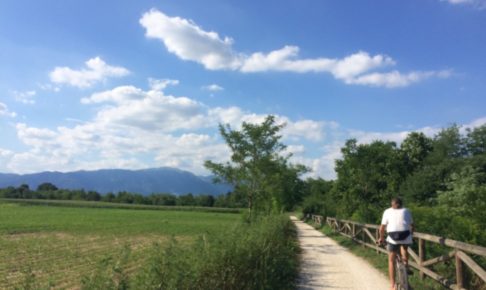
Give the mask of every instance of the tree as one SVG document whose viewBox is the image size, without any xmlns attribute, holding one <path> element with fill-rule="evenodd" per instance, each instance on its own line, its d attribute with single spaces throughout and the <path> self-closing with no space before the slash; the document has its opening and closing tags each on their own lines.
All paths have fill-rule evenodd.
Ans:
<svg viewBox="0 0 486 290">
<path fill-rule="evenodd" d="M 403 179 L 403 163 L 399 157 L 399 153 L 395 143 L 391 142 L 375 141 L 370 144 L 357 144 L 356 140 L 352 139 L 347 141 L 345 147 L 342 147 L 343 159 L 336 161 L 336 170 L 338 178 L 336 185 L 338 191 L 341 196 L 343 215 L 348 217 L 355 213 L 358 215 L 354 218 L 371 222 L 375 222 L 378 216 L 378 208 L 384 207 L 388 202 L 391 196 L 397 194 L 399 186 Z"/>
<path fill-rule="evenodd" d="M 486 125 L 482 125 L 482 126 L 475 128 L 472 131 L 470 128 L 466 129 L 467 133 L 467 139 L 466 144 L 467 150 L 469 154 L 474 155 L 485 154 L 486 152 Z"/>
<path fill-rule="evenodd" d="M 52 191 L 56 191 L 59 189 L 56 186 L 51 183 L 47 182 L 41 184 L 37 187 L 37 191 L 43 191 L 47 192 Z"/>
<path fill-rule="evenodd" d="M 453 173 L 450 179 L 447 183 L 447 190 L 438 192 L 438 200 L 440 205 L 445 205 L 456 214 L 468 217 L 477 220 L 483 228 L 486 226 L 486 172 L 466 164 L 458 173 Z"/>
<path fill-rule="evenodd" d="M 420 132 L 412 132 L 407 136 L 401 144 L 400 148 L 401 154 L 404 159 L 406 166 L 407 174 L 411 173 L 416 169 L 420 167 L 425 159 L 433 149 L 432 143 L 432 139 L 428 138 L 424 133 Z"/>
<path fill-rule="evenodd" d="M 453 173 L 460 169 L 464 162 L 464 157 L 467 156 L 465 147 L 466 141 L 460 133 L 460 129 L 456 124 L 450 127 L 443 129 L 432 139 L 432 149 L 422 161 L 419 167 L 414 168 L 415 170 L 411 173 L 409 173 L 407 178 L 400 188 L 400 192 L 408 200 L 421 205 L 435 205 L 438 191 L 446 190 L 445 183 Z"/>
<path fill-rule="evenodd" d="M 290 174 L 291 180 L 296 181 L 295 177 L 301 174 L 302 167 L 290 169 L 288 162 L 289 155 L 283 157 L 283 151 L 286 147 L 281 141 L 280 131 L 285 125 L 277 125 L 274 116 L 269 115 L 261 124 L 254 124 L 243 122 L 241 130 L 233 130 L 228 124 L 219 126 L 220 133 L 231 151 L 231 160 L 225 163 L 215 163 L 209 160 L 205 162 L 205 166 L 216 176 L 215 182 L 227 182 L 234 185 L 235 191 L 245 193 L 250 218 L 254 209 L 268 212 L 272 210 L 281 210 L 284 195 L 292 192 L 281 193 L 289 184 L 284 184 L 284 180 L 288 175 L 288 170 L 294 170 L 294 174 Z"/>
</svg>

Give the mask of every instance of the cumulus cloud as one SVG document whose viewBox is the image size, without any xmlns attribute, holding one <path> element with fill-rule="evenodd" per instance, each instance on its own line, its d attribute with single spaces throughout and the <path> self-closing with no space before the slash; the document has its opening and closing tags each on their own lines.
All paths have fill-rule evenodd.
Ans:
<svg viewBox="0 0 486 290">
<path fill-rule="evenodd" d="M 81 103 L 86 104 L 107 103 L 111 105 L 100 108 L 96 116 L 96 121 L 102 123 L 112 123 L 124 126 L 134 126 L 141 129 L 155 129 L 170 132 L 185 129 L 192 129 L 204 126 L 207 122 L 206 113 L 206 107 L 202 104 L 192 99 L 185 97 L 177 97 L 166 95 L 161 91 L 147 91 L 131 86 L 121 86 L 108 91 L 93 94 L 90 98 L 82 98 Z"/>
<path fill-rule="evenodd" d="M 6 104 L 0 102 L 0 116 L 15 117 L 17 115 L 16 113 L 9 110 Z"/>
<path fill-rule="evenodd" d="M 203 166 L 204 161 L 208 159 L 219 161 L 227 160 L 229 151 L 215 129 L 219 123 L 228 123 L 238 129 L 242 122 L 258 123 L 264 120 L 266 115 L 246 111 L 238 107 L 210 107 L 191 98 L 167 95 L 161 90 L 154 90 L 152 84 L 150 89 L 146 90 L 132 86 L 122 86 L 96 93 L 82 99 L 81 103 L 92 108 L 97 112 L 92 119 L 84 122 L 77 122 L 72 126 L 62 126 L 55 128 L 39 128 L 22 123 L 16 125 L 18 139 L 30 150 L 9 155 L 7 165 L 9 171 L 20 172 L 30 172 L 42 170 L 64 170 L 95 169 L 111 167 L 120 168 L 138 168 L 158 166 L 172 166 L 202 174 L 207 173 Z M 292 153 L 299 154 L 305 149 L 300 142 L 321 142 L 325 137 L 325 129 L 338 126 L 334 123 L 310 120 L 292 120 L 285 116 L 276 115 L 278 124 L 288 124 L 282 133 Z"/>
<path fill-rule="evenodd" d="M 52 128 L 42 128 L 23 123 L 16 123 L 17 139 L 29 149 L 19 152 L 0 149 L 0 167 L 1 171 L 30 172 L 49 170 L 70 170 L 112 168 L 129 168 L 133 169 L 163 166 L 170 166 L 192 171 L 198 174 L 208 174 L 203 165 L 204 161 L 210 159 L 218 162 L 228 160 L 230 152 L 216 130 L 218 123 L 229 124 L 234 128 L 239 129 L 242 122 L 258 123 L 263 121 L 267 115 L 245 110 L 239 107 L 211 107 L 192 98 L 168 95 L 160 88 L 176 81 L 149 81 L 149 90 L 131 86 L 122 86 L 92 94 L 82 99 L 82 104 L 89 107 L 97 113 L 89 120 Z M 340 149 L 348 138 L 357 138 L 360 144 L 369 143 L 377 139 L 394 141 L 399 144 L 411 132 L 407 130 L 392 132 L 376 132 L 353 130 L 342 128 L 338 123 L 330 121 L 305 119 L 297 120 L 281 115 L 274 115 L 278 124 L 287 124 L 282 133 L 284 143 L 288 145 L 286 153 L 292 153 L 291 162 L 304 164 L 313 170 L 309 175 L 314 177 L 335 178 L 334 168 L 335 160 L 341 157 Z M 431 137 L 439 131 L 440 127 L 424 127 L 417 130 Z M 464 126 L 473 128 L 486 124 L 486 118 L 479 118 Z M 4 108 L 0 102 L 0 112 Z"/>
<path fill-rule="evenodd" d="M 383 54 L 371 55 L 366 52 L 362 51 L 340 58 L 299 58 L 299 46 L 287 45 L 281 48 L 266 53 L 262 52 L 255 52 L 249 55 L 236 51 L 233 47 L 233 40 L 228 37 L 222 37 L 215 31 L 206 31 L 192 21 L 179 17 L 170 17 L 160 11 L 154 9 L 143 14 L 139 22 L 146 29 L 146 37 L 158 39 L 163 42 L 169 52 L 184 60 L 193 61 L 201 64 L 208 70 L 231 70 L 250 73 L 273 71 L 302 73 L 315 72 L 322 72 L 329 73 L 335 78 L 349 84 L 391 88 L 402 87 L 433 77 L 448 77 L 449 75 L 439 71 L 414 71 L 407 73 L 401 73 L 397 71 L 387 72 L 373 72 L 378 69 L 394 66 L 396 62 L 390 57 Z"/>
<path fill-rule="evenodd" d="M 113 66 L 109 65 L 99 57 L 94 57 L 85 62 L 86 67 L 78 70 L 67 67 L 57 67 L 49 73 L 50 80 L 54 83 L 59 84 L 64 84 L 76 87 L 83 88 L 91 87 L 92 86 L 111 77 L 122 77 L 127 75 L 130 73 L 128 69 L 118 66 Z"/>
<path fill-rule="evenodd" d="M 368 85 L 372 86 L 393 88 L 398 87 L 403 87 L 431 78 L 448 78 L 453 73 L 449 70 L 442 70 L 440 71 L 416 71 L 405 74 L 395 71 L 384 73 L 371 73 L 362 75 L 352 78 L 346 79 L 346 82 L 350 84 L 355 84 Z"/>
<path fill-rule="evenodd" d="M 216 92 L 224 90 L 224 88 L 216 84 L 211 84 L 209 85 L 203 86 L 202 89 L 205 90 L 213 92 Z"/>
<path fill-rule="evenodd" d="M 232 48 L 233 39 L 227 37 L 221 38 L 218 33 L 211 31 L 205 31 L 193 22 L 184 18 L 176 17 L 170 17 L 159 11 L 155 10 L 151 10 L 143 15 L 139 22 L 146 30 L 146 36 L 152 38 L 156 38 L 163 41 L 169 52 L 173 53 L 183 60 L 189 60 L 198 62 L 202 64 L 208 69 L 212 70 L 225 69 L 236 69 L 241 66 L 240 59 L 241 56 L 234 52 Z"/>
</svg>

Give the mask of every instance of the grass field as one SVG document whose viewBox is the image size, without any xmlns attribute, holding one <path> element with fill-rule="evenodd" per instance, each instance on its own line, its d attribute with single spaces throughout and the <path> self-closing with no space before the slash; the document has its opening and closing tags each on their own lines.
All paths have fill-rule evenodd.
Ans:
<svg viewBox="0 0 486 290">
<path fill-rule="evenodd" d="M 200 235 L 210 235 L 232 228 L 240 219 L 240 215 L 232 213 L 164 210 L 138 210 L 126 208 L 104 208 L 74 207 L 75 204 L 50 206 L 46 204 L 14 203 L 3 200 L 0 204 L 0 289 L 28 288 L 35 279 L 35 287 L 75 288 L 79 285 L 81 277 L 95 270 L 96 266 L 101 260 L 120 253 L 123 249 L 130 248 L 131 253 L 128 265 L 134 272 L 147 258 L 147 253 L 154 242 L 165 243 L 173 237 L 177 240 L 190 242 Z"/>
</svg>

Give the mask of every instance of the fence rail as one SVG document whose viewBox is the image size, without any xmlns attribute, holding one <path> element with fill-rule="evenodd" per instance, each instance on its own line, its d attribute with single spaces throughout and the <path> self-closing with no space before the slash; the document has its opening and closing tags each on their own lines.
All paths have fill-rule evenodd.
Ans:
<svg viewBox="0 0 486 290">
<path fill-rule="evenodd" d="M 417 241 L 418 253 L 409 246 L 408 250 L 410 258 L 409 265 L 415 268 L 419 271 L 422 280 L 426 275 L 449 289 L 460 290 L 465 290 L 464 271 L 465 266 L 485 283 L 486 281 L 486 271 L 472 259 L 470 255 L 476 255 L 482 257 L 486 257 L 486 248 L 479 246 L 424 233 L 414 232 L 413 239 Z M 379 238 L 379 225 L 362 223 L 346 220 L 342 220 L 330 217 L 325 218 L 319 215 L 311 215 L 310 217 L 314 223 L 321 225 L 325 223 L 335 231 L 342 235 L 352 239 L 358 243 L 382 253 L 387 253 L 385 249 L 378 247 L 376 242 Z M 426 242 L 435 243 L 450 248 L 447 254 L 432 258 L 426 260 Z M 445 277 L 434 271 L 432 267 L 440 263 L 453 261 L 455 265 L 455 278 Z"/>
</svg>

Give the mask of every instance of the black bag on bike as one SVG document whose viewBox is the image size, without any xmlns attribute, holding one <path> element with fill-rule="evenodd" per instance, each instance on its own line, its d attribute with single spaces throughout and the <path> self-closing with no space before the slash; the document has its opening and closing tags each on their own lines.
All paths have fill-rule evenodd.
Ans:
<svg viewBox="0 0 486 290">
<path fill-rule="evenodd" d="M 395 241 L 400 241 L 404 240 L 410 235 L 410 231 L 408 229 L 407 231 L 403 231 L 391 232 L 388 233 L 389 237 Z"/>
</svg>

